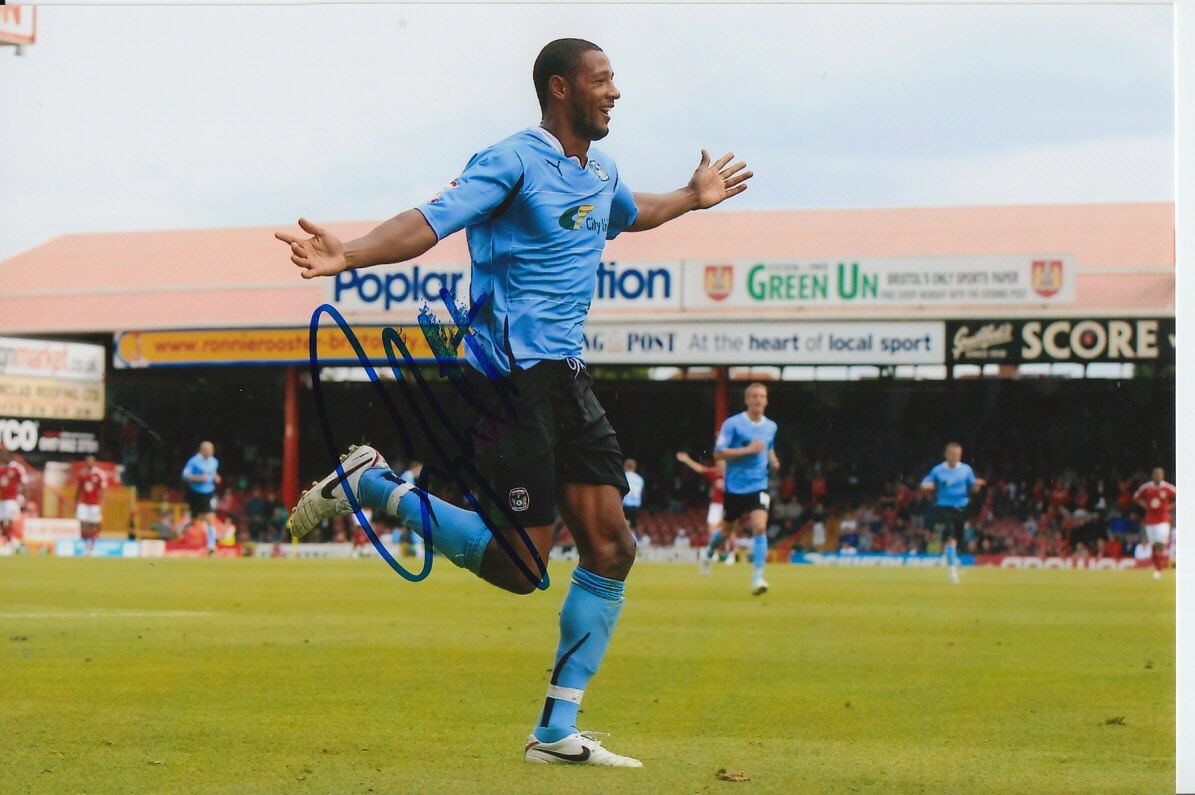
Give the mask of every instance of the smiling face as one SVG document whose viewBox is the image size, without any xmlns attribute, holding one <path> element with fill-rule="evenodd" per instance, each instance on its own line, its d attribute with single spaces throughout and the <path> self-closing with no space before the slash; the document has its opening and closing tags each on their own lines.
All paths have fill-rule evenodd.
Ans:
<svg viewBox="0 0 1195 795">
<path fill-rule="evenodd" d="M 579 137 L 592 141 L 603 139 L 609 133 L 610 112 L 620 95 L 613 81 L 613 71 L 607 56 L 599 50 L 589 50 L 582 54 L 577 71 L 568 85 L 565 101 L 567 105 L 567 116 L 571 122 L 574 131 Z"/>
</svg>

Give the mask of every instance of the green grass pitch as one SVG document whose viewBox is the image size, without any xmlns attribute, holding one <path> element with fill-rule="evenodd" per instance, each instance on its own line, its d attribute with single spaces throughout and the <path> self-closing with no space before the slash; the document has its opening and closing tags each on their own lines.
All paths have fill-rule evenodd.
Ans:
<svg viewBox="0 0 1195 795">
<path fill-rule="evenodd" d="M 539 713 L 557 638 L 556 617 L 573 564 L 552 564 L 549 592 L 523 597 L 504 594 L 437 559 L 429 579 L 409 584 L 378 560 L 114 559 L 0 558 L 0 731 L 0 789 L 15 792 L 674 792 L 1153 793 L 1173 791 L 1175 740 L 1174 580 L 1137 572 L 967 569 L 960 586 L 950 586 L 943 570 L 769 566 L 770 593 L 752 598 L 747 566 L 719 567 L 707 578 L 688 565 L 639 564 L 629 578 L 626 604 L 603 666 L 586 693 L 580 728 L 611 732 L 607 747 L 643 759 L 641 771 L 535 766 L 521 762 L 523 742 Z M 750 778 L 743 783 L 719 780 L 720 768 Z"/>
</svg>

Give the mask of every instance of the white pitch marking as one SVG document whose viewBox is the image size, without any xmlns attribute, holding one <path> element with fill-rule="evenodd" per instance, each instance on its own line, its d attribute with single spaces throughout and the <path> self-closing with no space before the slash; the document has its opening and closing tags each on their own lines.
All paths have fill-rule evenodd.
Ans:
<svg viewBox="0 0 1195 795">
<path fill-rule="evenodd" d="M 116 618 L 189 617 L 215 615 L 213 611 L 131 611 L 109 610 L 90 610 L 92 611 L 57 612 L 0 613 L 0 619 L 31 619 L 54 618 Z"/>
</svg>

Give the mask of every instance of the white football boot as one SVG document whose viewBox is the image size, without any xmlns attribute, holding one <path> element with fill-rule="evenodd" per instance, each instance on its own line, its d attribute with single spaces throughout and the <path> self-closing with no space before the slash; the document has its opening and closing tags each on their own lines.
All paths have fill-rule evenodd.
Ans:
<svg viewBox="0 0 1195 795">
<path fill-rule="evenodd" d="M 713 560 L 713 556 L 710 555 L 707 547 L 702 547 L 699 553 L 699 572 L 703 575 L 710 575 Z"/>
<path fill-rule="evenodd" d="M 767 582 L 761 577 L 752 581 L 751 593 L 756 596 L 761 595 L 767 591 L 769 587 Z"/>
<path fill-rule="evenodd" d="M 355 513 L 345 489 L 346 485 L 351 492 L 355 502 L 359 507 L 358 488 L 362 474 L 370 468 L 389 466 L 384 458 L 372 446 L 350 446 L 348 453 L 341 457 L 340 467 L 304 492 L 290 516 L 287 525 L 292 536 L 297 539 L 302 538 L 329 517 Z M 405 483 L 399 487 L 404 493 L 413 487 Z"/>
<path fill-rule="evenodd" d="M 528 738 L 524 758 L 525 762 L 541 764 L 570 764 L 639 768 L 643 766 L 639 760 L 615 754 L 603 748 L 597 736 L 609 736 L 605 733 L 593 732 L 578 732 L 552 743 L 539 742 L 532 733 Z"/>
</svg>

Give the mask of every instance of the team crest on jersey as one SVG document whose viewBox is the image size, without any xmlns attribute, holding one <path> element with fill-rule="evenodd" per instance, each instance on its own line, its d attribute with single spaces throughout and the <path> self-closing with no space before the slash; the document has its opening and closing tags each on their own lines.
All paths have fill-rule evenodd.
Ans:
<svg viewBox="0 0 1195 795">
<path fill-rule="evenodd" d="M 717 301 L 725 300 L 731 293 L 733 286 L 733 265 L 727 264 L 723 265 L 705 265 L 704 282 L 705 291 L 710 298 Z"/>
<path fill-rule="evenodd" d="M 1059 260 L 1034 260 L 1032 264 L 1031 283 L 1035 292 L 1042 297 L 1048 298 L 1059 292 L 1062 288 L 1063 274 L 1063 262 Z"/>
<path fill-rule="evenodd" d="M 443 194 L 445 192 L 455 187 L 459 184 L 457 180 L 453 180 L 443 189 L 435 194 L 429 201 L 432 203 L 437 202 Z"/>
<path fill-rule="evenodd" d="M 508 499 L 511 509 L 519 512 L 528 510 L 529 506 L 529 494 L 526 488 L 521 487 L 517 487 L 510 490 Z"/>
<path fill-rule="evenodd" d="M 591 167 L 600 180 L 605 181 L 609 180 L 609 175 L 596 160 L 591 159 L 590 162 Z"/>
</svg>

